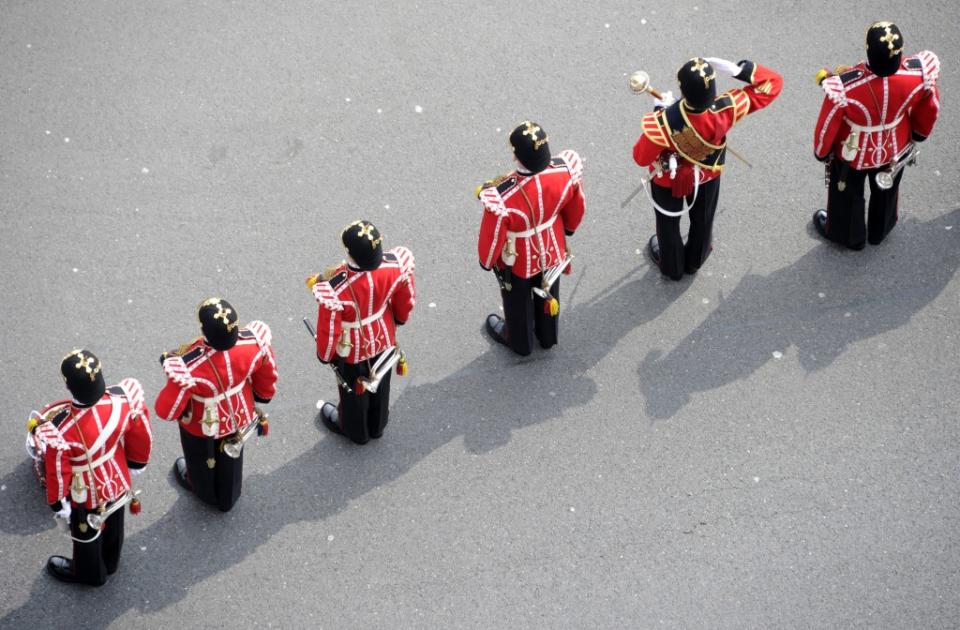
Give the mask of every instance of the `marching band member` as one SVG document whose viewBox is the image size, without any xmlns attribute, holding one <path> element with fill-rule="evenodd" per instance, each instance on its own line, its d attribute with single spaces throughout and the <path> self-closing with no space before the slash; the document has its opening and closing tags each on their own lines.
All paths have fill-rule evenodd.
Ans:
<svg viewBox="0 0 960 630">
<path fill-rule="evenodd" d="M 826 162 L 828 192 L 826 209 L 817 210 L 813 217 L 814 227 L 822 237 L 855 250 L 864 249 L 865 241 L 878 245 L 894 227 L 898 218 L 898 201 L 902 167 L 912 161 L 916 143 L 924 141 L 932 131 L 938 116 L 940 104 L 937 82 L 941 66 L 936 55 L 928 50 L 903 59 L 904 40 L 900 29 L 892 22 L 876 22 L 868 28 L 866 38 L 867 60 L 850 67 L 839 67 L 836 75 L 822 69 L 816 76 L 825 94 L 814 134 L 814 151 L 817 159 Z M 865 180 L 869 181 L 870 197 L 866 227 L 864 222 Z"/>
<path fill-rule="evenodd" d="M 225 299 L 211 298 L 199 304 L 198 313 L 202 336 L 160 357 L 168 382 L 155 401 L 155 412 L 163 420 L 178 422 L 183 455 L 175 460 L 174 471 L 177 482 L 205 502 L 227 513 L 242 493 L 243 440 L 254 431 L 265 437 L 269 428 L 266 416 L 254 404 L 268 404 L 275 394 L 278 375 L 269 327 L 263 321 L 253 321 L 241 328 L 236 310 Z"/>
<path fill-rule="evenodd" d="M 405 356 L 397 347 L 396 328 L 406 323 L 415 304 L 414 258 L 409 249 L 399 246 L 383 252 L 381 234 L 371 222 L 360 220 L 347 225 L 342 232 L 341 240 L 349 259 L 321 274 L 308 277 L 306 281 L 319 305 L 316 332 L 316 356 L 322 363 L 332 365 L 338 381 L 339 406 L 324 401 L 320 411 L 322 422 L 331 431 L 345 436 L 360 445 L 381 437 L 388 421 L 391 371 L 395 364 L 399 375 L 405 374 L 407 367 Z"/>
<path fill-rule="evenodd" d="M 682 96 L 678 103 L 668 91 L 655 101 L 655 110 L 642 118 L 642 134 L 633 148 L 633 157 L 638 165 L 649 168 L 652 178 L 650 197 L 655 209 L 656 233 L 648 242 L 649 255 L 664 275 L 674 280 L 680 280 L 684 273 L 696 273 L 712 251 L 712 227 L 718 200 L 720 180 L 727 152 L 726 135 L 730 129 L 748 115 L 769 105 L 781 93 L 782 77 L 772 70 L 751 61 L 731 62 L 723 59 L 698 57 L 690 60 L 681 67 L 677 75 Z M 716 98 L 716 78 L 718 72 L 745 82 L 747 87 L 730 89 Z M 685 246 L 680 232 L 680 218 L 689 211 L 690 228 Z"/>
<path fill-rule="evenodd" d="M 513 129 L 509 139 L 517 166 L 516 170 L 484 183 L 477 191 L 483 207 L 478 244 L 479 263 L 485 269 L 494 271 L 500 284 L 504 317 L 494 314 L 488 315 L 485 326 L 492 338 L 524 356 L 531 353 L 535 335 L 543 348 L 550 348 L 558 342 L 559 298 L 559 271 L 570 272 L 566 238 L 573 235 L 583 217 L 585 206 L 582 188 L 582 163 L 578 154 L 571 150 L 561 151 L 555 158 L 551 156 L 546 132 L 536 123 L 527 121 Z M 552 284 L 546 279 L 548 275 L 554 277 Z"/>
<path fill-rule="evenodd" d="M 58 407 L 52 418 L 31 422 L 34 439 L 44 444 L 45 482 L 48 502 L 59 517 L 68 520 L 73 546 L 73 559 L 56 555 L 48 558 L 47 571 L 61 581 L 101 586 L 117 570 L 124 537 L 124 507 L 129 503 L 132 514 L 139 512 L 139 502 L 132 493 L 131 474 L 139 474 L 148 463 L 152 441 L 149 412 L 140 383 L 132 378 L 124 379 L 117 385 L 106 387 L 99 359 L 88 350 L 75 350 L 66 356 L 61 363 L 61 373 L 72 396 L 71 404 Z M 98 519 L 105 521 L 98 526 Z"/>
</svg>

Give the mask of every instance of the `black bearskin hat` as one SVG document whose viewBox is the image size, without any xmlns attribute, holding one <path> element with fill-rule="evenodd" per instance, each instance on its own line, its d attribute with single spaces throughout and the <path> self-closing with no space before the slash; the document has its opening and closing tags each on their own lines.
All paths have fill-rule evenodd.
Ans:
<svg viewBox="0 0 960 630">
<path fill-rule="evenodd" d="M 101 364 L 98 358 L 92 353 L 84 349 L 75 350 L 64 357 L 61 364 L 61 373 L 74 400 L 81 406 L 92 406 L 103 397 L 106 389 L 104 378 L 101 371 Z"/>
<path fill-rule="evenodd" d="M 202 302 L 198 308 L 198 317 L 203 335 L 207 344 L 217 350 L 223 351 L 228 350 L 236 344 L 239 334 L 238 314 L 229 302 L 220 298 L 211 298 Z"/>
<path fill-rule="evenodd" d="M 869 67 L 873 73 L 879 76 L 889 76 L 895 74 L 900 67 L 904 42 L 902 34 L 898 27 L 891 22 L 881 21 L 873 24 L 868 28 L 866 38 L 866 48 Z"/>
<path fill-rule="evenodd" d="M 364 220 L 358 220 L 346 226 L 343 230 L 341 236 L 343 244 L 356 266 L 365 271 L 371 271 L 377 269 L 381 264 L 383 255 L 382 244 L 382 237 L 378 229 L 371 222 Z"/>
<path fill-rule="evenodd" d="M 701 110 L 711 106 L 716 96 L 716 77 L 715 68 L 702 58 L 698 57 L 689 60 L 678 71 L 677 77 L 682 95 L 687 104 L 694 109 Z"/>
<path fill-rule="evenodd" d="M 514 129 L 509 138 L 514 155 L 523 166 L 532 173 L 537 173 L 545 169 L 549 164 L 551 157 L 546 132 L 537 124 L 530 121 L 526 121 Z"/>
</svg>

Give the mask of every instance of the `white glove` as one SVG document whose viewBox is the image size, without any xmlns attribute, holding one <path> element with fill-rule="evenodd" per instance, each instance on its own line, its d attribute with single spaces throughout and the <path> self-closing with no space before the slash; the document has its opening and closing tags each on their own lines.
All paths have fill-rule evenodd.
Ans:
<svg viewBox="0 0 960 630">
<path fill-rule="evenodd" d="M 146 466 L 145 466 L 141 468 L 130 468 L 128 469 L 132 477 L 133 476 L 137 476 L 141 474 L 145 470 Z"/>
<path fill-rule="evenodd" d="M 66 498 L 62 498 L 61 503 L 62 509 L 56 512 L 56 517 L 60 518 L 64 520 L 69 520 L 72 511 L 71 506 L 70 500 Z"/>
<path fill-rule="evenodd" d="M 708 62 L 717 72 L 732 77 L 738 76 L 742 68 L 736 63 L 720 58 L 716 58 L 708 57 L 703 59 Z"/>
<path fill-rule="evenodd" d="M 660 98 L 654 98 L 654 103 L 655 107 L 660 107 L 667 108 L 675 102 L 675 98 L 672 91 L 668 91 L 662 92 Z"/>
</svg>

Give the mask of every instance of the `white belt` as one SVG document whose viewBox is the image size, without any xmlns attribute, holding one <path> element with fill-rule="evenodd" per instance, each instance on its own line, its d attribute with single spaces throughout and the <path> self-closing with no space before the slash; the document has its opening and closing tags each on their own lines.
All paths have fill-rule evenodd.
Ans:
<svg viewBox="0 0 960 630">
<path fill-rule="evenodd" d="M 201 397 L 193 394 L 192 399 L 202 403 L 205 405 L 216 404 L 225 399 L 236 395 L 241 392 L 246 384 L 246 381 L 241 381 L 241 383 L 223 393 L 217 395 L 213 397 Z"/>
<path fill-rule="evenodd" d="M 372 315 L 359 321 L 346 321 L 342 322 L 342 327 L 348 329 L 357 329 L 363 326 L 366 326 L 378 320 L 383 316 L 388 305 L 388 302 L 385 302 L 381 309 Z"/>
<path fill-rule="evenodd" d="M 96 469 L 104 464 L 112 458 L 120 441 L 118 441 L 112 448 L 103 455 L 92 462 L 81 464 L 72 464 L 73 473 L 88 472 L 92 469 Z"/>
<path fill-rule="evenodd" d="M 506 231 L 507 238 L 527 238 L 544 231 L 553 225 L 558 215 L 554 214 L 550 219 L 543 223 L 538 225 L 534 228 L 519 232 Z"/>
<path fill-rule="evenodd" d="M 845 117 L 844 121 L 848 124 L 852 131 L 869 133 L 880 132 L 896 128 L 902 120 L 903 116 L 901 115 L 891 122 L 883 125 L 867 126 L 860 125 L 853 122 L 850 119 Z"/>
</svg>

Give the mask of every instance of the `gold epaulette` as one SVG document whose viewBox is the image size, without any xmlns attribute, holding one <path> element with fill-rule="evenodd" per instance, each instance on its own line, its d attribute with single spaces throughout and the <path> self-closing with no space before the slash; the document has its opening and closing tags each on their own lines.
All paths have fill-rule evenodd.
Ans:
<svg viewBox="0 0 960 630">
<path fill-rule="evenodd" d="M 334 277 L 338 273 L 340 268 L 343 266 L 344 262 L 343 262 L 327 267 L 323 273 L 322 272 L 321 279 L 324 281 L 328 281 Z"/>
<path fill-rule="evenodd" d="M 478 198 L 479 198 L 481 191 L 487 188 L 499 186 L 503 182 L 509 177 L 509 174 L 504 174 L 494 177 L 493 179 L 487 180 L 477 187 L 475 193 Z"/>
<path fill-rule="evenodd" d="M 327 267 L 323 272 L 309 276 L 305 279 L 305 283 L 308 289 L 312 291 L 315 284 L 322 281 L 325 282 L 330 280 L 338 273 L 340 268 L 344 265 L 344 261 L 339 264 Z"/>
<path fill-rule="evenodd" d="M 164 353 L 165 356 L 182 356 L 186 354 L 196 343 L 203 338 L 199 336 L 188 342 L 182 344 L 175 350 Z"/>
<path fill-rule="evenodd" d="M 670 145 L 665 131 L 660 123 L 656 112 L 652 112 L 643 116 L 642 121 L 642 130 L 644 135 L 652 142 L 657 145 L 668 149 Z"/>
</svg>

